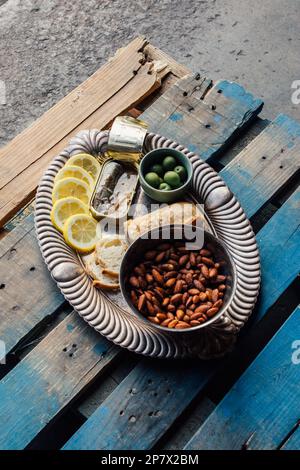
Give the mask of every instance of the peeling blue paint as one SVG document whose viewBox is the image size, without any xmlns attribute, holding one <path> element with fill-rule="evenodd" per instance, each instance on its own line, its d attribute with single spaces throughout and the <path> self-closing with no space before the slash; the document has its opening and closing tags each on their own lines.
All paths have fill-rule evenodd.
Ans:
<svg viewBox="0 0 300 470">
<path fill-rule="evenodd" d="M 71 324 L 67 324 L 67 326 L 66 327 L 68 332 L 72 332 L 73 331 L 75 327 Z"/>
<path fill-rule="evenodd" d="M 214 121 L 217 123 L 218 123 L 222 120 L 222 116 L 218 114 L 217 113 L 214 117 Z"/>
<path fill-rule="evenodd" d="M 300 137 L 300 123 L 292 119 L 288 116 L 284 114 L 279 114 L 274 121 L 274 123 L 283 128 L 290 136 L 295 137 Z"/>
<path fill-rule="evenodd" d="M 235 101 L 238 101 L 240 106 L 246 106 L 250 110 L 258 108 L 260 110 L 263 105 L 263 101 L 260 99 L 255 99 L 251 93 L 246 92 L 245 88 L 238 84 L 234 82 L 230 82 L 226 80 L 221 80 L 217 85 L 217 89 L 220 90 L 225 97 Z"/>
<path fill-rule="evenodd" d="M 169 116 L 169 120 L 174 121 L 172 122 L 176 122 L 179 121 L 183 119 L 183 115 L 180 113 L 173 113 L 173 114 Z"/>
<path fill-rule="evenodd" d="M 214 155 L 215 150 L 214 148 L 210 148 L 208 149 L 200 154 L 200 155 L 203 160 L 207 160 L 213 153 Z"/>
<path fill-rule="evenodd" d="M 192 151 L 190 152 L 198 153 L 198 147 L 196 145 L 192 144 L 191 143 L 188 147 L 188 150 Z"/>
<path fill-rule="evenodd" d="M 107 343 L 103 341 L 99 341 L 93 348 L 93 352 L 95 352 L 98 356 L 103 355 L 107 353 Z"/>
</svg>

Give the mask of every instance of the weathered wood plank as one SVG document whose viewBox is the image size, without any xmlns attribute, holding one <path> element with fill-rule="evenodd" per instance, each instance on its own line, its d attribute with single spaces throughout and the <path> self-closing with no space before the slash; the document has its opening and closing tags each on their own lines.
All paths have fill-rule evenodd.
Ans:
<svg viewBox="0 0 300 470">
<path fill-rule="evenodd" d="M 51 278 L 39 250 L 33 227 L 33 215 L 30 215 L 0 242 L 0 273 L 1 297 L 0 320 L 0 338 L 5 341 L 7 353 L 36 326 L 49 315 L 53 314 L 57 308 L 63 304 L 64 298 Z"/>
<path fill-rule="evenodd" d="M 171 363 L 143 360 L 114 391 L 103 403 L 92 416 L 67 443 L 65 449 L 147 449 L 153 446 L 207 383 L 215 371 L 222 367 L 222 362 L 213 362 Z M 266 225 L 258 235 L 259 248 L 262 254 L 262 270 L 263 274 L 262 291 L 262 299 L 257 309 L 257 315 L 251 327 L 265 315 L 268 309 L 280 296 L 289 283 L 297 276 L 300 263 L 299 245 L 300 241 L 300 223 L 299 218 L 300 188 L 281 208 Z M 288 269 L 274 269 L 274 252 L 270 247 L 270 242 L 276 233 L 280 234 L 276 239 L 276 252 L 282 267 L 286 265 Z M 166 389 L 170 391 L 169 398 Z M 135 390 L 133 394 L 128 391 Z"/>
<path fill-rule="evenodd" d="M 249 217 L 250 217 L 272 196 L 290 180 L 300 168 L 300 124 L 284 115 L 280 115 L 231 162 L 220 173 L 232 191 L 237 194 L 240 202 Z"/>
<path fill-rule="evenodd" d="M 196 363 L 181 363 L 166 361 L 147 360 L 135 368 L 112 393 L 68 442 L 63 449 L 104 449 L 108 450 L 115 449 L 149 449 L 168 428 L 173 420 L 180 415 L 190 401 L 194 398 L 201 387 L 203 387 L 213 372 L 212 364 L 208 362 L 201 364 L 202 375 L 202 379 L 194 373 Z"/>
<path fill-rule="evenodd" d="M 109 61 L 93 75 L 48 111 L 30 127 L 21 133 L 0 151 L 1 174 L 0 179 L 0 227 L 23 205 L 32 198 L 43 171 L 56 154 L 68 144 L 69 138 L 83 128 L 103 128 L 117 115 L 129 109 L 160 86 L 162 78 L 171 71 L 174 66 L 174 60 L 157 68 L 155 59 L 151 60 L 151 53 L 159 57 L 158 51 L 149 47 L 147 55 L 149 61 L 146 61 L 144 49 L 148 42 L 143 38 L 139 36 L 126 47 L 118 51 L 113 59 Z M 186 74 L 186 69 L 178 65 L 175 72 Z M 169 56 L 165 55 L 163 60 L 167 61 Z"/>
<path fill-rule="evenodd" d="M 149 123 L 150 130 L 161 134 L 175 140 L 201 156 L 205 160 L 217 155 L 237 132 L 238 132 L 262 110 L 263 102 L 255 98 L 242 87 L 236 83 L 221 81 L 212 86 L 212 81 L 197 74 L 192 77 L 186 77 L 178 81 L 151 106 L 143 114 L 144 120 Z"/>
<path fill-rule="evenodd" d="M 22 449 L 59 413 L 90 385 L 97 376 L 106 369 L 121 351 L 102 337 L 91 328 L 79 317 L 77 313 L 73 312 L 63 321 L 0 382 L 0 420 L 3 424 L 0 436 L 0 449 Z"/>
<path fill-rule="evenodd" d="M 76 404 L 76 410 L 80 412 L 87 419 L 109 395 L 116 387 L 130 372 L 140 360 L 139 356 L 131 352 L 123 350 L 121 359 L 115 367 L 111 371 L 107 377 L 102 378 L 101 383 L 97 384 L 89 393 L 84 396 L 79 404 Z"/>
<path fill-rule="evenodd" d="M 289 438 L 287 438 L 286 442 L 284 442 L 280 449 L 283 450 L 299 450 L 300 448 L 300 427 L 299 418 L 295 424 L 294 422 L 294 426 L 290 430 L 290 434 Z"/>
<path fill-rule="evenodd" d="M 299 187 L 286 202 L 260 231 L 257 235 L 257 240 L 260 250 L 262 274 L 262 283 L 255 320 L 259 321 L 267 310 L 274 304 L 279 297 L 295 279 L 299 273 L 300 263 L 300 189 Z"/>
<path fill-rule="evenodd" d="M 298 307 L 260 354 L 248 368 L 186 446 L 185 449 L 192 450 L 216 449 L 221 450 L 234 450 L 246 448 L 250 450 L 276 449 L 299 420 L 299 410 L 300 390 L 299 386 L 300 374 L 300 367 L 292 362 L 292 343 L 300 337 L 300 307 Z"/>
</svg>

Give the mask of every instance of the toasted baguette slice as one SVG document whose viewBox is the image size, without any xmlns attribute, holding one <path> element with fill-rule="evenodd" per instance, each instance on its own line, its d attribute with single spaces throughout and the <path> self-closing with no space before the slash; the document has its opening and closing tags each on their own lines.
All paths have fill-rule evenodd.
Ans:
<svg viewBox="0 0 300 470">
<path fill-rule="evenodd" d="M 123 240 L 115 236 L 104 238 L 97 242 L 95 250 L 96 263 L 97 263 L 105 269 L 107 273 L 113 276 L 118 277 L 120 269 L 121 262 L 127 248 L 127 246 Z"/>
<path fill-rule="evenodd" d="M 178 224 L 192 224 L 197 220 L 204 219 L 203 215 L 194 203 L 187 202 L 179 202 L 166 206 L 147 214 L 125 222 L 124 225 L 124 230 L 129 241 L 132 242 L 146 232 L 163 225 Z"/>
<path fill-rule="evenodd" d="M 89 258 L 86 263 L 86 270 L 89 275 L 94 279 L 93 284 L 96 287 L 111 290 L 119 288 L 119 283 L 114 273 L 113 277 L 107 270 L 105 270 L 98 264 L 96 262 L 95 251 Z"/>
</svg>

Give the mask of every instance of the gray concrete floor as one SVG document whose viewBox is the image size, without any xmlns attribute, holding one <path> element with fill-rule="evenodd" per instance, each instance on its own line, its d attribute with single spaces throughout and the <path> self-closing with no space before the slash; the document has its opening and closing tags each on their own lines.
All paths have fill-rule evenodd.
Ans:
<svg viewBox="0 0 300 470">
<path fill-rule="evenodd" d="M 0 78 L 6 85 L 6 105 L 0 105 L 0 146 L 2 146 L 101 66 L 117 49 L 139 34 L 143 34 L 155 44 L 195 71 L 200 70 L 213 79 L 224 78 L 237 81 L 265 100 L 264 117 L 274 118 L 280 111 L 300 119 L 300 105 L 293 105 L 291 101 L 291 85 L 294 80 L 300 80 L 299 54 L 300 46 L 300 0 L 294 0 L 119 0 L 88 0 L 84 1 L 74 0 L 0 0 Z"/>
</svg>

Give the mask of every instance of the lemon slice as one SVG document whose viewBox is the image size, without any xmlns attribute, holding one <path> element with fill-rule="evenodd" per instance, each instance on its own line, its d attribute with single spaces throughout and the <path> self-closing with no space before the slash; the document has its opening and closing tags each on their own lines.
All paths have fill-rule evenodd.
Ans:
<svg viewBox="0 0 300 470">
<path fill-rule="evenodd" d="M 54 187 L 52 193 L 52 198 L 53 204 L 60 199 L 68 197 L 75 197 L 83 202 L 83 203 L 88 204 L 91 196 L 91 190 L 88 184 L 82 180 L 72 177 L 68 177 L 55 182 Z"/>
<path fill-rule="evenodd" d="M 77 214 L 68 218 L 64 226 L 63 234 L 66 241 L 68 245 L 80 252 L 85 253 L 89 252 L 95 248 L 96 241 L 96 237 L 97 221 L 89 215 L 85 214 Z"/>
<path fill-rule="evenodd" d="M 65 166 L 74 166 L 74 165 L 82 168 L 88 172 L 90 174 L 94 181 L 96 181 L 99 175 L 101 168 L 100 164 L 99 163 L 96 158 L 89 154 L 83 153 L 78 154 L 73 156 L 67 161 Z"/>
<path fill-rule="evenodd" d="M 58 173 L 55 179 L 55 182 L 65 178 L 72 177 L 85 181 L 90 187 L 92 191 L 93 187 L 94 189 L 95 184 L 94 180 L 88 172 L 81 167 L 73 165 L 67 165 L 62 168 Z"/>
<path fill-rule="evenodd" d="M 53 224 L 59 231 L 63 232 L 64 225 L 66 221 L 70 216 L 81 213 L 88 214 L 89 212 L 88 206 L 87 206 L 80 200 L 76 198 L 72 197 L 68 197 L 66 198 L 60 199 L 56 201 L 51 211 L 51 220 Z"/>
</svg>

